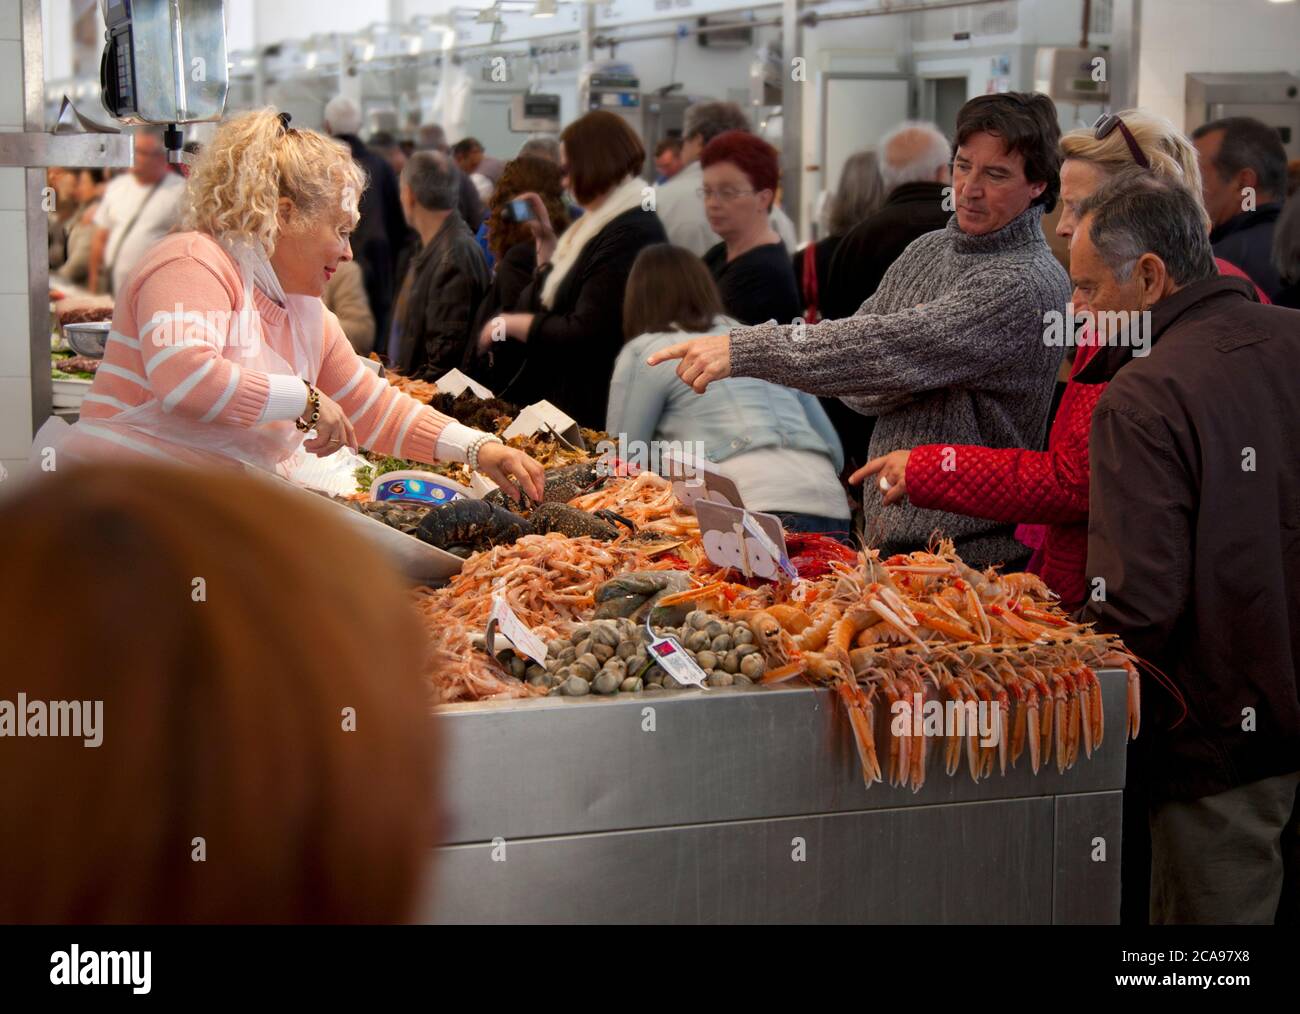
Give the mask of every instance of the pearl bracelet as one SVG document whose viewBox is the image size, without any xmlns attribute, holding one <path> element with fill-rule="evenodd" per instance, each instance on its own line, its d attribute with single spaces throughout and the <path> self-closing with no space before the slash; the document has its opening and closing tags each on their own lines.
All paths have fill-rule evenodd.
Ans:
<svg viewBox="0 0 1300 1014">
<path fill-rule="evenodd" d="M 484 434 L 474 439 L 467 449 L 467 463 L 471 472 L 477 472 L 479 467 L 478 456 L 481 449 L 487 443 L 503 444 L 499 437 L 490 434 Z"/>
</svg>

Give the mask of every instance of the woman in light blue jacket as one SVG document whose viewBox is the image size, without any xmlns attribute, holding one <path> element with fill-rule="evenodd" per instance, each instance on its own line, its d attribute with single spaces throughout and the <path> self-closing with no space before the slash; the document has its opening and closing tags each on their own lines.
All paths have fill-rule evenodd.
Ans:
<svg viewBox="0 0 1300 1014">
<path fill-rule="evenodd" d="M 777 514 L 787 531 L 849 533 L 850 508 L 838 476 L 843 464 L 843 450 L 832 424 L 815 397 L 753 378 L 730 378 L 712 385 L 700 396 L 678 378 L 673 363 L 647 366 L 649 354 L 694 335 L 718 333 L 735 323 L 723 317 L 721 299 L 707 267 L 687 249 L 659 243 L 641 250 L 629 275 L 624 305 L 624 334 L 631 335 L 617 359 L 612 380 L 605 428 L 613 438 L 648 455 L 652 440 L 693 447 L 736 483 L 747 508 Z M 649 457 L 637 462 L 646 467 Z"/>
</svg>

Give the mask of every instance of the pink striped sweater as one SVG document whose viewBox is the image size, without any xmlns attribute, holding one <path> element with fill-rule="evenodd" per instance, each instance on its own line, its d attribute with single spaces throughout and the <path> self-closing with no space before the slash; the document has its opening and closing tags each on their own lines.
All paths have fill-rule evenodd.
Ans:
<svg viewBox="0 0 1300 1014">
<path fill-rule="evenodd" d="M 202 422 L 217 422 L 248 429 L 294 416 L 270 401 L 286 402 L 284 378 L 242 367 L 238 350 L 222 355 L 219 336 L 182 344 L 157 339 L 160 331 L 182 327 L 186 336 L 205 335 L 206 327 L 186 322 L 185 315 L 197 314 L 202 320 L 229 320 L 229 334 L 235 331 L 244 296 L 237 264 L 213 238 L 200 232 L 171 234 L 159 242 L 139 264 L 117 303 L 104 359 L 81 409 L 84 435 L 104 437 L 93 424 L 155 399 L 165 413 Z M 398 391 L 365 366 L 357 356 L 334 315 L 324 309 L 325 332 L 319 376 L 310 379 L 320 391 L 338 403 L 351 420 L 361 446 L 377 452 L 427 462 L 434 461 L 439 435 L 452 419 Z M 255 288 L 253 304 L 260 318 L 262 338 L 276 351 L 293 347 L 287 312 Z M 181 454 L 187 460 L 205 460 L 202 455 Z M 166 442 L 166 431 L 158 433 L 158 447 Z M 130 447 L 149 437 L 133 435 Z"/>
</svg>

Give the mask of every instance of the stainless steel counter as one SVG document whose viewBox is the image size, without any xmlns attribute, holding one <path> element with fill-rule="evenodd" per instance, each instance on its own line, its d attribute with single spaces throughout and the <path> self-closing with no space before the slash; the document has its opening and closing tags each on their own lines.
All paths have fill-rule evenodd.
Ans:
<svg viewBox="0 0 1300 1014">
<path fill-rule="evenodd" d="M 933 749 L 921 792 L 879 784 L 864 788 L 847 720 L 829 691 L 804 687 L 691 691 L 450 706 L 435 717 L 449 746 L 443 799 L 451 827 L 437 857 L 424 914 L 431 922 L 1112 922 L 1118 919 L 1121 792 L 1125 774 L 1124 674 L 1101 674 L 1107 734 L 1101 749 L 1062 774 L 1053 765 L 1032 776 L 1026 752 L 1015 769 L 974 784 L 965 768 L 952 778 L 943 773 L 941 749 Z M 889 743 L 885 708 L 877 708 L 877 743 L 884 766 Z"/>
</svg>

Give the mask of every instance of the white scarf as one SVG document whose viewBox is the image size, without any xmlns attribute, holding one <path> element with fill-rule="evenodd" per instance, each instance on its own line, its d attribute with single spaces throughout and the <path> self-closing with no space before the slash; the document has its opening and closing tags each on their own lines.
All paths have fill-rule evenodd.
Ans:
<svg viewBox="0 0 1300 1014">
<path fill-rule="evenodd" d="M 297 375 L 314 383 L 319 375 L 323 352 L 323 305 L 320 297 L 286 294 L 270 261 L 260 242 L 224 236 L 218 240 L 239 266 L 244 286 L 247 310 L 254 313 L 252 288 L 260 289 L 264 295 L 286 310 L 293 342 L 292 358 L 283 356 Z"/>
<path fill-rule="evenodd" d="M 616 217 L 630 210 L 642 207 L 649 185 L 639 177 L 629 176 L 609 192 L 605 200 L 598 209 L 584 213 L 560 236 L 552 262 L 552 268 L 544 284 L 541 303 L 548 309 L 553 308 L 556 294 L 563 280 L 576 263 L 588 242 Z"/>
</svg>

